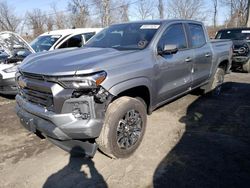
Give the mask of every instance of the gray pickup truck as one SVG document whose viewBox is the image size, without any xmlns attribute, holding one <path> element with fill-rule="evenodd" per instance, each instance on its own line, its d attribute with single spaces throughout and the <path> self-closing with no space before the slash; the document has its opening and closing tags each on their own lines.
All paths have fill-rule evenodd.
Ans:
<svg viewBox="0 0 250 188">
<path fill-rule="evenodd" d="M 16 111 L 23 126 L 43 138 L 47 138 L 56 145 L 67 151 L 82 152 L 88 156 L 93 157 L 97 149 L 114 158 L 124 158 L 129 156 L 137 149 L 141 142 L 146 128 L 147 114 L 151 114 L 154 109 L 168 102 L 197 88 L 201 88 L 206 92 L 213 91 L 218 94 L 224 78 L 224 74 L 229 72 L 231 66 L 232 44 L 231 40 L 219 40 L 210 42 L 202 22 L 183 20 L 157 20 L 155 21 L 143 21 L 112 25 L 105 29 L 90 40 L 84 48 L 72 50 L 58 50 L 28 56 L 21 65 L 16 75 L 16 79 L 20 93 L 16 96 Z"/>
</svg>

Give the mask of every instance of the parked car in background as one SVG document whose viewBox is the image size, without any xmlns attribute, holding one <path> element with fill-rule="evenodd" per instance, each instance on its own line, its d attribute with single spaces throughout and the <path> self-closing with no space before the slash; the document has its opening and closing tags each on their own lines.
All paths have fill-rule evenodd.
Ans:
<svg viewBox="0 0 250 188">
<path fill-rule="evenodd" d="M 42 52 L 47 51 L 51 51 L 57 49 L 82 47 L 89 39 L 102 30 L 102 28 L 80 28 L 76 29 L 72 29 L 58 30 L 47 32 L 39 36 L 35 39 L 29 44 L 21 37 L 17 34 L 12 32 L 1 32 L 0 35 L 0 93 L 5 94 L 17 94 L 17 88 L 15 82 L 15 73 L 17 69 L 18 64 L 20 64 L 25 57 L 32 53 Z"/>
<path fill-rule="evenodd" d="M 15 73 L 17 69 L 17 64 L 20 64 L 26 56 L 30 55 L 31 53 L 35 53 L 35 52 L 26 41 L 17 34 L 12 32 L 0 32 L 0 93 L 3 94 L 16 94 L 17 92 L 17 88 L 15 82 Z"/>
<path fill-rule="evenodd" d="M 43 34 L 39 36 L 30 43 L 31 46 L 34 50 L 36 52 L 50 51 L 52 50 L 65 48 L 76 47 L 82 47 L 89 39 L 102 30 L 102 28 L 79 28 L 75 29 L 70 29 L 60 30 L 50 31 Z"/>
<path fill-rule="evenodd" d="M 235 70 L 242 70 L 245 72 L 246 72 L 250 73 L 250 28 L 231 28 L 227 29 L 223 29 L 219 31 L 218 32 L 215 38 L 220 39 L 231 39 L 233 42 L 233 50 L 232 69 Z"/>
<path fill-rule="evenodd" d="M 197 88 L 203 89 L 207 92 L 212 91 L 219 95 L 221 85 L 224 80 L 224 74 L 228 73 L 231 66 L 232 40 L 220 40 L 210 41 L 204 26 L 201 22 L 185 20 L 152 20 L 127 23 L 113 25 L 105 29 L 96 35 L 81 49 L 54 51 L 50 53 L 33 54 L 26 58 L 19 68 L 16 77 L 20 93 L 16 96 L 16 111 L 22 124 L 25 128 L 43 138 L 47 138 L 56 145 L 68 151 L 77 148 L 82 152 L 91 157 L 95 154 L 97 147 L 112 158 L 125 158 L 129 156 L 137 149 L 141 142 L 146 129 L 147 115 L 160 106 Z"/>
</svg>

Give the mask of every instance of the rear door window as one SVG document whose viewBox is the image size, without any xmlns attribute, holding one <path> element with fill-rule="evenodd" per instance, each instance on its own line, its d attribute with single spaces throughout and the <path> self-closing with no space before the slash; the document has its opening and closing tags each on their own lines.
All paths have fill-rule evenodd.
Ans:
<svg viewBox="0 0 250 188">
<path fill-rule="evenodd" d="M 189 29 L 191 38 L 191 47 L 193 48 L 197 48 L 201 47 L 206 44 L 206 40 L 203 28 L 201 25 L 197 24 L 188 24 Z"/>
</svg>

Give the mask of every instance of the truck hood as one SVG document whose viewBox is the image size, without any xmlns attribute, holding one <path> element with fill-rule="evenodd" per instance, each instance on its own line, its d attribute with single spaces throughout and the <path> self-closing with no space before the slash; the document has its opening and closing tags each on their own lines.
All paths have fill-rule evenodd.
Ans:
<svg viewBox="0 0 250 188">
<path fill-rule="evenodd" d="M 56 50 L 48 52 L 44 52 L 30 55 L 25 59 L 19 68 L 20 71 L 29 73 L 46 75 L 51 76 L 61 76 L 78 74 L 87 74 L 99 71 L 110 68 L 116 65 L 110 62 L 113 62 L 117 64 L 121 63 L 121 57 L 126 56 L 122 59 L 126 61 L 127 55 L 137 52 L 135 50 L 125 51 L 119 51 L 115 49 L 109 48 L 93 48 L 86 47 L 78 49 L 64 49 Z M 117 59 L 116 63 L 113 61 Z"/>
</svg>

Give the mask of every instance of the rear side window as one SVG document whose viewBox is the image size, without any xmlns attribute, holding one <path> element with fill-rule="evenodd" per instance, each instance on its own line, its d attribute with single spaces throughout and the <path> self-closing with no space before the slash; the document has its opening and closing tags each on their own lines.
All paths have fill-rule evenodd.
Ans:
<svg viewBox="0 0 250 188">
<path fill-rule="evenodd" d="M 235 29 L 231 30 L 225 30 L 219 31 L 217 35 L 216 34 L 216 39 L 224 39 L 241 40 L 250 40 L 250 29 Z"/>
<path fill-rule="evenodd" d="M 195 24 L 188 24 L 191 37 L 191 45 L 193 48 L 197 48 L 202 46 L 206 44 L 206 40 L 203 28 L 201 25 Z"/>
<path fill-rule="evenodd" d="M 70 38 L 63 43 L 59 48 L 63 48 L 76 47 L 80 47 L 84 44 L 81 43 L 83 43 L 83 39 L 81 33 L 80 35 L 76 35 Z"/>
<path fill-rule="evenodd" d="M 82 35 L 86 38 L 85 39 L 86 43 L 89 39 L 95 35 L 95 32 L 90 32 L 92 33 L 87 33 Z"/>
<path fill-rule="evenodd" d="M 187 44 L 186 37 L 183 26 L 182 24 L 176 24 L 169 26 L 163 34 L 158 44 L 158 48 L 163 49 L 164 47 L 164 45 L 170 45 L 172 44 L 177 45 L 178 49 L 183 49 L 187 48 Z"/>
</svg>

